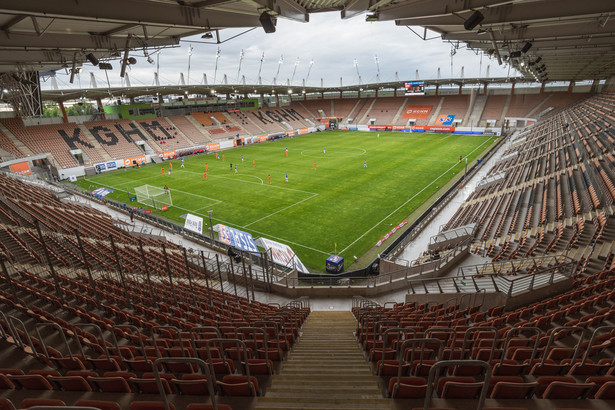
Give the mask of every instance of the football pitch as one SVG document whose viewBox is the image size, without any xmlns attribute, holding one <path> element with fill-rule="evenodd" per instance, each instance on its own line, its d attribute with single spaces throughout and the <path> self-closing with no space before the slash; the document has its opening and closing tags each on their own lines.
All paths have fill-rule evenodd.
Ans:
<svg viewBox="0 0 615 410">
<path fill-rule="evenodd" d="M 204 217 L 204 235 L 209 229 L 208 210 L 212 210 L 213 224 L 219 223 L 251 233 L 254 238 L 265 237 L 289 245 L 305 265 L 314 270 L 324 271 L 326 258 L 335 252 L 346 259 L 346 267 L 370 249 L 394 226 L 399 224 L 456 174 L 464 171 L 466 157 L 470 166 L 495 141 L 494 136 L 381 132 L 328 131 L 252 145 L 219 152 L 219 159 L 212 153 L 185 158 L 183 170 L 180 159 L 119 170 L 79 179 L 76 183 L 89 190 L 104 186 L 115 190 L 107 197 L 132 205 L 128 199 L 135 194 L 135 188 L 146 184 L 162 188 L 166 185 L 171 193 L 173 205 L 166 210 L 157 212 L 183 226 L 184 220 L 179 216 L 188 213 Z M 173 163 L 173 172 L 168 176 L 169 162 Z M 209 169 L 204 181 L 206 165 Z M 384 242 L 382 250 L 390 243 Z"/>
</svg>

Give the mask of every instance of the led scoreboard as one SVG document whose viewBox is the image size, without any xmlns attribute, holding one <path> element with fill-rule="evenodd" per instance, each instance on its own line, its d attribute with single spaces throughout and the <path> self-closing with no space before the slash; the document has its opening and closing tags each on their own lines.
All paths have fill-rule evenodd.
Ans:
<svg viewBox="0 0 615 410">
<path fill-rule="evenodd" d="M 424 90 L 424 81 L 414 81 L 410 82 L 405 82 L 404 87 L 405 85 L 405 95 L 408 96 L 420 96 L 425 95 Z"/>
</svg>

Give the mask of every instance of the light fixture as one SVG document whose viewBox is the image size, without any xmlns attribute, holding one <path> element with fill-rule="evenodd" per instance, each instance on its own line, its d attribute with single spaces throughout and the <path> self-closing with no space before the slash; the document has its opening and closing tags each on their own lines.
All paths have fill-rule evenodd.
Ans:
<svg viewBox="0 0 615 410">
<path fill-rule="evenodd" d="M 526 53 L 531 49 L 532 45 L 532 43 L 528 42 L 527 41 L 521 50 L 522 53 Z"/>
<path fill-rule="evenodd" d="M 487 33 L 488 33 L 489 30 L 485 28 L 480 28 L 477 32 L 476 34 L 479 35 L 483 35 Z"/>
<path fill-rule="evenodd" d="M 104 70 L 112 70 L 113 68 L 111 64 L 106 62 L 100 62 L 98 65 L 99 69 Z"/>
<path fill-rule="evenodd" d="M 540 55 L 535 61 L 536 64 L 540 63 L 542 61 L 542 57 Z"/>
<path fill-rule="evenodd" d="M 88 53 L 86 56 L 86 58 L 91 64 L 95 66 L 99 64 L 99 61 L 97 57 L 92 53 Z"/>
<path fill-rule="evenodd" d="M 510 58 L 517 58 L 521 57 L 521 51 L 515 51 L 510 53 Z"/>
<path fill-rule="evenodd" d="M 200 37 L 203 39 L 213 39 L 213 34 L 211 32 L 207 32 L 205 33 Z"/>
<path fill-rule="evenodd" d="M 259 16 L 259 20 L 266 34 L 267 33 L 273 33 L 276 31 L 275 20 L 267 11 L 265 11 Z"/>
<path fill-rule="evenodd" d="M 129 65 L 133 65 L 137 63 L 137 62 L 136 58 L 132 57 L 129 57 L 128 60 L 127 59 Z"/>
<path fill-rule="evenodd" d="M 477 9 L 464 23 L 464 28 L 467 30 L 472 30 L 477 26 L 484 20 L 484 16 Z"/>
</svg>

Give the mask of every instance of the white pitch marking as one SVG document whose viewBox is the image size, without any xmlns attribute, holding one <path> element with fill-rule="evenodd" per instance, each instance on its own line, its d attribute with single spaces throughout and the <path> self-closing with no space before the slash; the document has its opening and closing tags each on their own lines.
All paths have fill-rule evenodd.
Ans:
<svg viewBox="0 0 615 410">
<path fill-rule="evenodd" d="M 352 246 L 358 241 L 370 232 L 381 224 L 388 218 L 408 203 L 443 176 L 460 163 L 455 163 L 455 164 L 434 180 L 397 208 L 368 230 L 340 252 L 343 253 Z M 478 149 L 484 145 L 488 140 L 482 144 L 477 147 L 469 153 L 463 158 L 467 158 L 470 154 Z"/>
<path fill-rule="evenodd" d="M 277 214 L 288 209 L 308 200 L 314 198 L 312 197 L 318 196 L 318 194 L 314 194 L 314 195 L 292 204 L 275 212 L 271 213 L 268 215 L 264 217 L 243 226 L 246 227 L 261 221 Z"/>
</svg>

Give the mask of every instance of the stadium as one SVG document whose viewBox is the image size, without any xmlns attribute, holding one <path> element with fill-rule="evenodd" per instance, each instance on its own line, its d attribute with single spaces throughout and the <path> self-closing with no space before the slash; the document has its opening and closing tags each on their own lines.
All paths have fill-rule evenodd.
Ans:
<svg viewBox="0 0 615 410">
<path fill-rule="evenodd" d="M 612 409 L 615 398 L 615 235 L 613 224 L 615 176 L 615 6 L 606 0 L 582 4 L 566 0 L 457 1 L 230 1 L 112 0 L 97 2 L 52 1 L 4 2 L 0 7 L 0 269 L 0 409 L 247 409 Z M 451 46 L 451 70 L 456 50 L 471 50 L 482 67 L 483 57 L 512 75 L 447 76 L 400 78 L 384 81 L 363 82 L 355 59 L 358 83 L 314 86 L 307 81 L 261 81 L 251 82 L 241 78 L 242 49 L 235 81 L 204 78 L 198 85 L 181 75 L 179 84 L 162 84 L 157 67 L 153 85 L 130 85 L 136 55 L 154 65 L 162 50 L 197 41 L 218 45 L 239 36 L 257 38 L 254 29 L 274 38 L 283 20 L 305 22 L 320 12 L 340 12 L 341 18 L 406 27 L 429 47 L 434 36 Z M 84 69 L 103 73 L 107 84 L 99 87 L 91 71 L 89 88 L 80 86 Z M 64 75 L 70 84 L 57 87 Z"/>
</svg>

